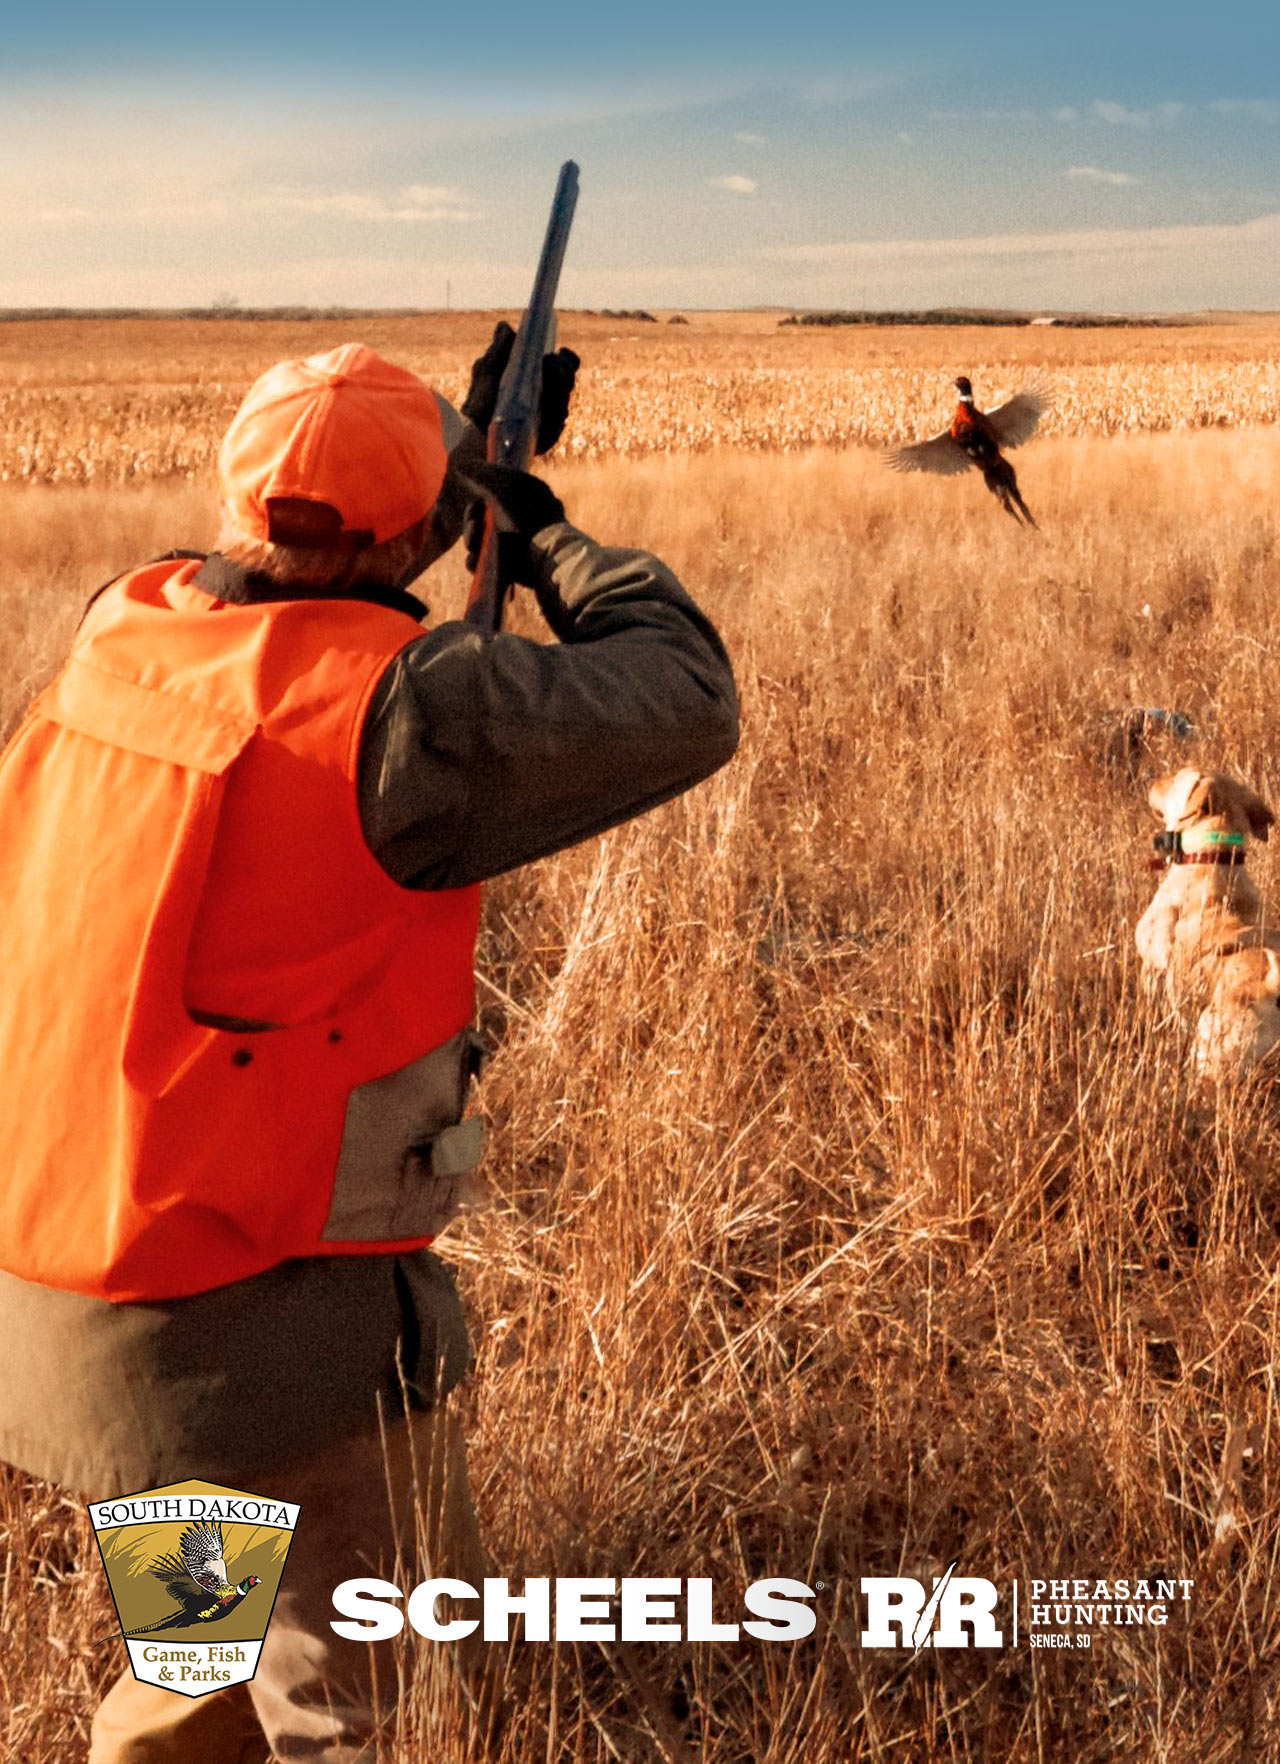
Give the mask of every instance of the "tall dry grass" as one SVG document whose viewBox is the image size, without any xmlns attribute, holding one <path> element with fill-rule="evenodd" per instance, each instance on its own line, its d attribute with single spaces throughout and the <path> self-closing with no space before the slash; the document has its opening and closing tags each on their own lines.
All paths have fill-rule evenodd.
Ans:
<svg viewBox="0 0 1280 1764">
<path fill-rule="evenodd" d="M 802 1644 L 514 1647 L 502 1760 L 703 1758 L 713 1764 L 913 1760 L 1197 1764 L 1276 1757 L 1280 1658 L 1275 1385 L 1280 1112 L 1265 1083 L 1219 1099 L 1189 1089 L 1179 1031 L 1141 1001 L 1131 931 L 1154 885 L 1141 781 L 1109 761 L 1109 714 L 1137 704 L 1183 708 L 1203 732 L 1193 745 L 1138 757 L 1138 769 L 1193 757 L 1234 770 L 1280 801 L 1275 674 L 1280 438 L 1250 432 L 1036 443 L 1019 470 L 1041 534 L 1015 529 L 977 482 L 898 480 L 860 451 L 767 459 L 724 454 L 556 469 L 572 517 L 602 537 L 651 546 L 673 564 L 725 630 L 743 687 L 744 740 L 735 763 L 682 801 L 490 889 L 481 959 L 483 1017 L 502 1045 L 484 1088 L 500 1207 L 449 1238 L 481 1350 L 470 1403 L 472 1460 L 486 1538 L 500 1574 L 711 1575 L 727 1615 L 750 1580 L 773 1573 L 823 1581 L 817 1634 Z M 0 1688 L 10 1760 L 78 1758 L 96 1684 L 122 1657 L 88 1645 L 110 1622 L 82 1515 L 12 1474 L 0 1486 L 7 1545 Z M 988 1577 L 1162 1573 L 1195 1579 L 1194 1598 L 1165 1629 L 1100 1629 L 1088 1654 L 863 1652 L 854 1597 L 861 1573 L 933 1575 L 954 1558 Z M 0 495 L 12 676 L 34 679 L 60 644 L 80 590 L 134 557 L 208 535 L 197 492 L 160 486 L 128 497 L 11 489 Z M 465 1726 L 438 1660 L 421 1644 L 407 1652 L 401 1759 L 463 1760 Z M 456 611 L 461 580 L 447 564 L 437 610 Z M 1272 902 L 1280 881 L 1265 850 L 1256 871 Z"/>
</svg>

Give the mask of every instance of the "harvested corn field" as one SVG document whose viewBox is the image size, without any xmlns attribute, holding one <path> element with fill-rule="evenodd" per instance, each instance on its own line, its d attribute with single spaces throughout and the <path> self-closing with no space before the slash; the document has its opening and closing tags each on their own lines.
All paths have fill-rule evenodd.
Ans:
<svg viewBox="0 0 1280 1764">
<path fill-rule="evenodd" d="M 813 447 L 879 446 L 932 432 L 948 409 L 949 382 L 958 371 L 969 373 L 984 404 L 1031 376 L 1052 380 L 1058 397 L 1044 432 L 1101 436 L 1269 423 L 1280 417 L 1280 329 L 1265 322 L 1084 331 L 1052 327 L 855 328 L 814 330 L 779 325 L 777 315 L 697 315 L 683 327 L 567 314 L 561 337 L 589 360 L 560 452 L 565 458 L 596 459 L 727 448 L 790 453 Z M 416 318 L 292 321 L 109 320 L 21 321 L 0 324 L 0 481 L 48 484 L 120 484 L 196 476 L 210 465 L 223 430 L 248 382 L 284 355 L 313 353 L 355 335 L 402 362 L 457 399 L 464 391 L 463 367 L 487 337 L 485 322 L 472 315 L 435 314 Z"/>
</svg>

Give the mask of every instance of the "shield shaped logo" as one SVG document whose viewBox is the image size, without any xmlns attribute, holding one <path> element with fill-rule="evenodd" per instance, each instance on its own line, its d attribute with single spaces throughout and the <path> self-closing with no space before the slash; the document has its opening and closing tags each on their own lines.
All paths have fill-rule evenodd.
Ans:
<svg viewBox="0 0 1280 1764">
<path fill-rule="evenodd" d="M 195 1480 L 90 1504 L 88 1510 L 136 1679 L 195 1698 L 254 1677 L 300 1510 L 296 1504 Z"/>
</svg>

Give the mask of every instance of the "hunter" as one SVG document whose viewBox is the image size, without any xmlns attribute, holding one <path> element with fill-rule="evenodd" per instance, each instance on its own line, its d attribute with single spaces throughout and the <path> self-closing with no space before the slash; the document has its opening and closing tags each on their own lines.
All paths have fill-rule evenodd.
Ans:
<svg viewBox="0 0 1280 1764">
<path fill-rule="evenodd" d="M 64 667 L 27 713 L 0 764 L 0 1052 L 6 1099 L 0 1114 L 0 1457 L 92 1500 L 197 1478 L 301 1503 L 301 1517 L 255 1680 L 194 1700 L 122 1676 L 93 1718 L 90 1764 L 248 1764 L 273 1754 L 347 1764 L 372 1757 L 379 1727 L 370 1649 L 333 1633 L 333 1586 L 394 1556 L 416 1472 L 428 1463 L 432 1571 L 471 1580 L 484 1573 L 459 1432 L 443 1399 L 470 1367 L 470 1348 L 452 1273 L 428 1247 L 454 1214 L 479 1151 L 466 1093 L 478 1066 L 472 961 L 483 881 L 607 829 L 686 790 L 730 759 L 738 737 L 734 679 L 718 634 L 668 568 L 646 552 L 602 545 L 575 528 L 544 480 L 483 462 L 483 443 L 512 334 L 500 326 L 458 413 L 418 378 L 358 343 L 272 367 L 249 390 L 219 450 L 222 526 L 214 553 L 179 552 L 129 571 L 93 596 Z M 517 580 L 532 588 L 555 642 L 481 633 L 461 620 L 424 628 L 416 578 L 461 535 L 478 483 L 506 517 Z M 578 358 L 547 356 L 538 441 L 545 451 L 563 429 Z"/>
</svg>

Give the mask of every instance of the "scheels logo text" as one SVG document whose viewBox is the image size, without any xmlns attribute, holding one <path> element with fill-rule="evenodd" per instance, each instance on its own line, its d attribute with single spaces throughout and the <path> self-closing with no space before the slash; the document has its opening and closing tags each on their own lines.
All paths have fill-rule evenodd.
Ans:
<svg viewBox="0 0 1280 1764">
<path fill-rule="evenodd" d="M 484 1641 L 508 1642 L 514 1616 L 522 1618 L 524 1641 L 738 1641 L 743 1634 L 761 1641 L 798 1642 L 813 1634 L 818 1622 L 815 1604 L 827 1587 L 782 1577 L 753 1581 L 742 1594 L 747 1618 L 721 1622 L 711 1579 L 639 1578 L 528 1578 L 517 1593 L 506 1578 L 486 1578 L 479 1588 L 457 1579 L 429 1579 L 413 1588 L 406 1602 L 395 1584 L 376 1578 L 350 1578 L 334 1589 L 332 1630 L 347 1640 L 365 1643 L 392 1639 L 406 1624 L 430 1642 L 458 1641 L 479 1631 Z M 1020 1633 L 1018 1581 L 1005 1594 L 988 1578 L 957 1575 L 954 1561 L 929 1587 L 909 1576 L 860 1578 L 863 1649 L 1002 1648 L 1008 1645 L 1089 1648 L 1095 1627 L 1159 1627 L 1168 1621 L 1170 1605 L 1190 1600 L 1192 1580 L 1155 1578 L 1031 1580 L 1025 1637 Z M 438 1606 L 443 1598 L 451 1603 L 447 1615 Z M 1007 1619 L 997 1617 L 1003 1601 Z"/>
<path fill-rule="evenodd" d="M 522 1616 L 525 1641 L 736 1641 L 741 1632 L 762 1640 L 799 1641 L 815 1630 L 814 1590 L 796 1579 L 776 1578 L 753 1582 L 745 1591 L 744 1604 L 751 1617 L 739 1623 L 717 1621 L 711 1579 L 566 1577 L 525 1579 L 522 1593 L 513 1593 L 506 1578 L 484 1578 L 481 1590 L 459 1579 L 430 1579 L 415 1586 L 402 1610 L 400 1588 L 382 1579 L 358 1578 L 345 1581 L 334 1590 L 333 1605 L 346 1621 L 332 1621 L 332 1629 L 347 1640 L 366 1642 L 390 1639 L 401 1631 L 406 1617 L 417 1634 L 432 1641 L 458 1641 L 480 1630 L 485 1641 L 508 1642 L 512 1616 Z M 441 1599 L 480 1602 L 480 1615 L 460 1614 L 442 1618 L 436 1604 Z M 683 1620 L 677 1619 L 677 1602 L 683 1594 Z"/>
</svg>

